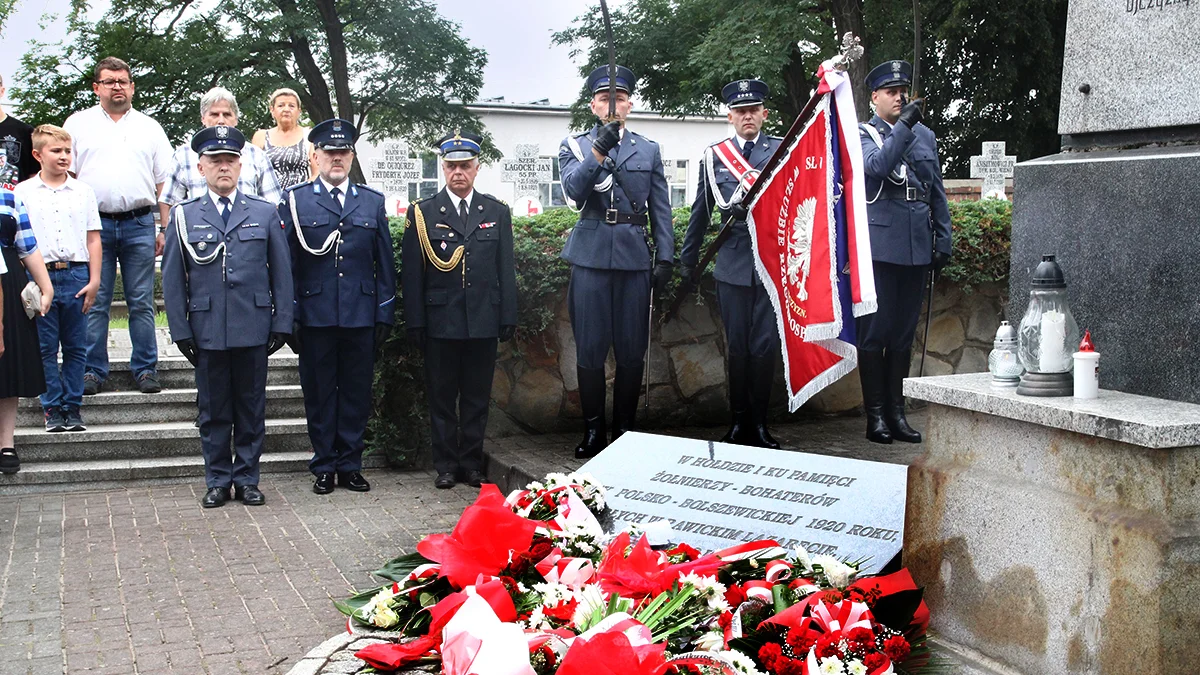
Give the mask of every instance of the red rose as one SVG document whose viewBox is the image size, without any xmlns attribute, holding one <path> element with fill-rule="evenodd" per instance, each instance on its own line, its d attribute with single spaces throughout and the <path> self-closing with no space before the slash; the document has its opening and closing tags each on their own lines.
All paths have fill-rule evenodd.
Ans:
<svg viewBox="0 0 1200 675">
<path fill-rule="evenodd" d="M 871 652 L 864 657 L 863 663 L 867 668 L 869 672 L 873 672 L 888 665 L 889 660 L 882 652 Z"/>
<path fill-rule="evenodd" d="M 911 649 L 907 640 L 903 636 L 897 635 L 887 639 L 884 643 L 883 650 L 892 661 L 901 662 L 908 657 Z"/>
<path fill-rule="evenodd" d="M 748 598 L 740 585 L 736 584 L 730 584 L 727 588 L 724 597 L 729 606 L 736 609 Z"/>
</svg>

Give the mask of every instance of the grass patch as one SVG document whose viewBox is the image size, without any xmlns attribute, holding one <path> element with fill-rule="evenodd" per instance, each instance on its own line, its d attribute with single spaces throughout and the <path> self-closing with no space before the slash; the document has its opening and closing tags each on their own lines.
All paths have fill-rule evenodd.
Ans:
<svg viewBox="0 0 1200 675">
<path fill-rule="evenodd" d="M 128 329 L 129 325 L 128 317 L 110 317 L 110 329 Z M 165 312 L 156 312 L 155 319 L 155 326 L 160 328 L 168 326 L 168 320 Z"/>
</svg>

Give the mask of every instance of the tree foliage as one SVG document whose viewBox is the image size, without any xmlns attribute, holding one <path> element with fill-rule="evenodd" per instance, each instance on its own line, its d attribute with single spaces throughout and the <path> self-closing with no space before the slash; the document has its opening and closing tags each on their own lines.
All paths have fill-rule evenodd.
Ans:
<svg viewBox="0 0 1200 675">
<path fill-rule="evenodd" d="M 766 128 L 776 134 L 787 127 L 809 97 L 818 64 L 835 53 L 840 34 L 850 30 L 862 39 L 866 54 L 851 70 L 860 116 L 869 115 L 865 76 L 870 67 L 887 59 L 913 59 L 913 2 L 906 0 L 629 0 L 612 13 L 617 59 L 640 76 L 638 96 L 650 107 L 669 115 L 701 115 L 721 112 L 720 87 L 733 79 L 758 76 L 769 84 L 773 93 L 768 106 L 776 112 Z M 939 136 L 939 147 L 949 177 L 966 176 L 971 155 L 978 154 L 982 140 L 1007 140 L 1009 151 L 1024 159 L 1058 151 L 1057 118 L 1065 28 L 1067 0 L 996 2 L 989 0 L 923 0 L 920 4 L 923 29 L 920 92 L 926 99 L 927 123 Z M 581 75 L 607 62 L 607 45 L 599 10 L 580 15 L 572 25 L 554 36 L 558 43 L 576 45 Z M 587 92 L 581 90 L 574 124 L 581 127 L 592 122 L 586 107 Z"/>
<path fill-rule="evenodd" d="M 115 0 L 106 14 L 94 24 L 83 19 L 84 0 L 74 0 L 79 5 L 70 18 L 71 40 L 64 44 L 37 44 L 22 57 L 21 86 L 13 92 L 27 118 L 35 122 L 59 122 L 74 111 L 95 103 L 89 84 L 93 65 L 101 56 L 116 55 L 130 63 L 137 86 L 134 105 L 157 119 L 176 142 L 199 126 L 199 96 L 214 85 L 226 86 L 238 96 L 244 114 L 238 125 L 247 130 L 273 125 L 266 108 L 267 96 L 278 87 L 291 87 L 299 92 L 308 117 L 315 123 L 338 115 L 366 128 L 371 138 L 404 138 L 424 145 L 455 126 L 476 127 L 476 120 L 458 101 L 474 101 L 482 84 L 486 53 L 467 44 L 454 24 L 441 17 L 429 0 L 391 0 L 379 3 L 356 0 L 221 0 L 211 3 L 188 0 Z"/>
</svg>

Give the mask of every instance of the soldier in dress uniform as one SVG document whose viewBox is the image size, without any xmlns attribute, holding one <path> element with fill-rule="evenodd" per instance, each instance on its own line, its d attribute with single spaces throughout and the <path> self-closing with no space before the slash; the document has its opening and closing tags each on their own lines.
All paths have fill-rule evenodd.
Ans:
<svg viewBox="0 0 1200 675">
<path fill-rule="evenodd" d="M 607 446 L 605 419 L 605 361 L 611 347 L 617 360 L 613 400 L 612 441 L 633 427 L 648 345 L 650 292 L 661 293 L 673 271 L 674 241 L 670 197 L 658 144 L 627 129 L 624 123 L 633 105 L 630 100 L 636 77 L 627 67 L 615 68 L 615 119 L 609 120 L 609 67 L 600 67 L 591 73 L 586 84 L 593 93 L 590 110 L 606 124 L 564 139 L 559 157 L 562 187 L 571 204 L 581 211 L 561 255 L 572 265 L 569 293 L 569 311 L 576 344 L 580 401 L 585 422 L 585 436 L 574 452 L 577 458 L 590 458 Z M 653 260 L 650 244 L 651 235 L 654 243 Z"/>
<path fill-rule="evenodd" d="M 759 447 L 780 448 L 765 426 L 779 338 L 775 313 L 769 296 L 756 273 L 751 242 L 746 222 L 747 210 L 741 198 L 778 148 L 781 139 L 763 134 L 762 127 L 769 114 L 763 103 L 770 91 L 763 81 L 751 79 L 728 83 L 721 92 L 728 106 L 728 120 L 734 128 L 734 135 L 707 148 L 699 166 L 699 183 L 680 257 L 681 273 L 684 279 L 690 278 L 700 258 L 703 240 L 712 220 L 714 205 L 719 209 L 722 223 L 733 217 L 732 234 L 719 249 L 714 274 L 717 284 L 718 303 L 726 333 L 729 394 L 732 422 L 722 441 Z"/>
<path fill-rule="evenodd" d="M 512 339 L 517 323 L 517 300 L 511 216 L 508 206 L 494 197 L 473 190 L 479 169 L 480 135 L 456 132 L 437 142 L 447 186 L 431 198 L 410 204 L 402 245 L 402 279 L 406 326 L 411 340 L 423 349 L 430 416 L 433 463 L 438 474 L 434 483 L 438 489 L 452 488 L 459 480 L 477 488 L 485 481 L 483 443 L 497 352 L 497 342 Z"/>
<path fill-rule="evenodd" d="M 867 422 L 867 438 L 877 443 L 891 443 L 893 439 L 913 443 L 921 441 L 921 434 L 910 427 L 905 417 L 902 381 L 910 371 L 910 353 L 919 317 L 926 274 L 931 268 L 936 272 L 946 265 L 951 255 L 951 223 L 934 133 L 922 123 L 920 101 L 907 101 L 913 68 L 907 61 L 887 61 L 869 72 L 867 79 L 876 113 L 869 122 L 859 125 L 865 165 L 867 206 L 878 311 L 858 319 L 858 358 Z"/>
<path fill-rule="evenodd" d="M 293 325 L 293 286 L 290 255 L 275 204 L 237 190 L 244 136 L 234 127 L 218 126 L 202 129 L 191 140 L 191 147 L 199 156 L 199 170 L 207 181 L 208 191 L 172 208 L 162 262 L 163 292 L 172 340 L 194 366 L 201 420 L 200 429 L 208 490 L 201 503 L 206 508 L 219 507 L 230 498 L 230 487 L 236 487 L 236 497 L 249 506 L 266 502 L 259 488 L 259 459 L 264 445 L 267 356 L 284 345 Z"/>
<path fill-rule="evenodd" d="M 355 492 L 367 492 L 371 487 L 361 473 L 365 431 L 371 409 L 375 349 L 387 338 L 394 320 L 395 290 L 394 257 L 383 195 L 366 186 L 349 182 L 358 131 L 349 121 L 334 118 L 316 125 L 307 136 L 315 151 L 320 176 L 288 189 L 280 208 L 291 250 L 296 289 L 296 329 L 293 344 L 298 352 L 308 431 L 314 454 L 309 467 L 314 476 L 313 492 L 327 495 L 336 485 Z"/>
</svg>

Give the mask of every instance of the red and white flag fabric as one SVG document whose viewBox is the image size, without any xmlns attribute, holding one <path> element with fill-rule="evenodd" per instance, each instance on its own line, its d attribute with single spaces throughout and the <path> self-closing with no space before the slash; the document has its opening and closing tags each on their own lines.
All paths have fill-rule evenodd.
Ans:
<svg viewBox="0 0 1200 675">
<path fill-rule="evenodd" d="M 781 342 L 790 410 L 794 412 L 810 398 L 857 366 L 855 318 L 877 311 L 865 196 L 863 162 L 857 119 L 848 75 L 826 63 L 818 71 L 820 97 L 814 113 L 801 129 L 784 139 L 783 160 L 768 165 L 768 172 L 758 177 L 760 185 L 749 206 L 748 224 L 753 244 L 756 270 L 774 305 Z"/>
</svg>

